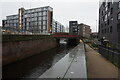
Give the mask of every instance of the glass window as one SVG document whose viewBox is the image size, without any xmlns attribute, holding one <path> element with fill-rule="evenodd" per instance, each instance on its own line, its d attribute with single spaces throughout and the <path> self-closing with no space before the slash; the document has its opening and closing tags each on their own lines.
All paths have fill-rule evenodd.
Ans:
<svg viewBox="0 0 120 80">
<path fill-rule="evenodd" d="M 43 21 L 43 25 L 47 25 L 47 22 L 45 21 Z"/>
<path fill-rule="evenodd" d="M 111 8 L 111 15 L 113 12 L 113 8 Z"/>
<path fill-rule="evenodd" d="M 41 16 L 42 16 L 42 12 L 39 12 L 38 15 Z"/>
<path fill-rule="evenodd" d="M 34 12 L 36 10 L 32 9 L 31 12 Z"/>
<path fill-rule="evenodd" d="M 107 12 L 108 8 L 106 5 L 106 10 Z"/>
<path fill-rule="evenodd" d="M 112 33 L 112 25 L 110 28 L 110 33 Z"/>
<path fill-rule="evenodd" d="M 110 16 L 110 12 L 108 12 L 108 16 Z"/>
<path fill-rule="evenodd" d="M 42 17 L 37 18 L 40 20 L 42 20 Z"/>
<path fill-rule="evenodd" d="M 37 16 L 37 13 L 34 13 L 34 16 Z"/>
<path fill-rule="evenodd" d="M 37 21 L 37 17 L 36 18 L 35 16 L 34 21 Z"/>
<path fill-rule="evenodd" d="M 37 22 L 35 22 L 35 25 L 37 25 Z"/>
<path fill-rule="evenodd" d="M 105 16 L 105 21 L 107 21 L 107 13 Z"/>
<path fill-rule="evenodd" d="M 117 31 L 120 32 L 120 23 L 118 24 L 117 25 Z"/>
<path fill-rule="evenodd" d="M 46 28 L 46 26 L 43 26 L 44 31 Z"/>
<path fill-rule="evenodd" d="M 34 17 L 34 16 L 33 12 L 30 17 Z"/>
<path fill-rule="evenodd" d="M 43 15 L 47 15 L 47 11 L 45 11 L 44 10 Z"/>
<path fill-rule="evenodd" d="M 113 17 L 111 17 L 112 22 L 113 21 Z"/>
<path fill-rule="evenodd" d="M 29 26 L 29 22 L 27 22 L 27 26 Z"/>
<path fill-rule="evenodd" d="M 47 20 L 47 16 L 43 16 L 43 20 Z"/>
<path fill-rule="evenodd" d="M 42 11 L 41 7 L 40 9 L 39 7 L 39 11 Z"/>
<path fill-rule="evenodd" d="M 39 21 L 38 25 L 42 25 L 41 21 Z"/>
<path fill-rule="evenodd" d="M 45 7 L 44 6 L 43 10 L 47 10 L 49 8 Z"/>
</svg>

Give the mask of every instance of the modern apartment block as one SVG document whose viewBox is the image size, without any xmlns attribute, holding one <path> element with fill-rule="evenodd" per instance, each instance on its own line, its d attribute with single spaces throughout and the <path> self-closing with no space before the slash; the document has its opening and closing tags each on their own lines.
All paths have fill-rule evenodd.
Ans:
<svg viewBox="0 0 120 80">
<path fill-rule="evenodd" d="M 10 15 L 6 17 L 6 20 L 3 20 L 2 22 L 3 30 L 4 28 L 7 32 L 20 33 L 28 33 L 43 34 L 47 34 L 52 33 L 52 28 L 53 12 L 53 8 L 52 8 L 49 6 L 44 6 L 46 7 L 42 7 L 30 9 L 26 9 L 22 8 L 18 9 L 18 14 L 14 15 Z"/>
<path fill-rule="evenodd" d="M 54 33 L 62 32 L 66 32 L 64 31 L 65 29 L 65 28 L 62 24 L 57 21 L 53 20 L 52 31 Z"/>
<path fill-rule="evenodd" d="M 105 38 L 105 39 L 109 40 L 110 43 L 115 47 L 120 49 L 120 0 L 116 0 L 116 2 L 113 2 L 113 0 L 110 1 L 110 0 L 109 1 L 105 0 L 101 2 L 100 1 L 99 14 L 99 39 L 103 38 L 104 36 Z"/>
<path fill-rule="evenodd" d="M 91 31 L 90 26 L 82 23 L 80 24 L 78 24 L 78 35 L 81 35 L 79 36 L 90 38 Z"/>
<path fill-rule="evenodd" d="M 76 35 L 78 35 L 78 22 L 76 21 L 69 21 L 69 34 Z"/>
</svg>

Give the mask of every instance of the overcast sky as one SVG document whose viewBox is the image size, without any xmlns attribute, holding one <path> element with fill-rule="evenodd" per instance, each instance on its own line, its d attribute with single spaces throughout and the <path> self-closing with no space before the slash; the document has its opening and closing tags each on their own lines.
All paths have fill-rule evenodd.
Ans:
<svg viewBox="0 0 120 80">
<path fill-rule="evenodd" d="M 96 20 L 98 20 L 98 16 L 99 2 L 98 0 L 24 0 L 26 1 L 22 0 L 1 0 L 0 5 L 0 12 L 3 12 L 1 13 L 0 14 L 0 25 L 2 25 L 2 19 L 5 19 L 7 15 L 11 15 L 16 14 L 18 13 L 18 9 L 21 7 L 24 7 L 25 9 L 36 8 L 36 7 L 51 6 L 53 9 L 53 18 L 57 21 L 61 23 L 66 27 L 67 26 L 69 26 L 69 21 L 73 20 L 77 20 L 79 24 L 80 23 L 84 23 L 91 26 L 91 28 L 93 32 L 96 31 Z"/>
</svg>

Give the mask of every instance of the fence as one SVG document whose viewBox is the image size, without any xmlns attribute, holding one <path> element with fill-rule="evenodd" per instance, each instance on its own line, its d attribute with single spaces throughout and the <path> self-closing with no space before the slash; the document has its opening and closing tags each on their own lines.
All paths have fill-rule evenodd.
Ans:
<svg viewBox="0 0 120 80">
<path fill-rule="evenodd" d="M 99 46 L 99 53 L 102 55 L 111 62 L 115 65 L 119 67 L 120 69 L 120 52 L 117 51 L 113 49 L 104 47 L 103 46 Z"/>
</svg>

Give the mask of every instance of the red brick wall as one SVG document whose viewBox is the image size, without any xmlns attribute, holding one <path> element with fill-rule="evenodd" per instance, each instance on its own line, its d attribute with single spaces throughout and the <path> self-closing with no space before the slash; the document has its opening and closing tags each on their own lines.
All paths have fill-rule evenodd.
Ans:
<svg viewBox="0 0 120 80">
<path fill-rule="evenodd" d="M 2 59 L 3 65 L 5 65 L 12 62 L 23 59 L 24 58 L 37 54 L 39 54 L 41 52 L 48 50 L 52 48 L 54 48 L 58 45 L 56 41 L 57 40 L 51 39 L 43 39 L 39 40 L 34 40 L 26 41 L 12 42 L 7 42 L 2 44 Z"/>
</svg>

